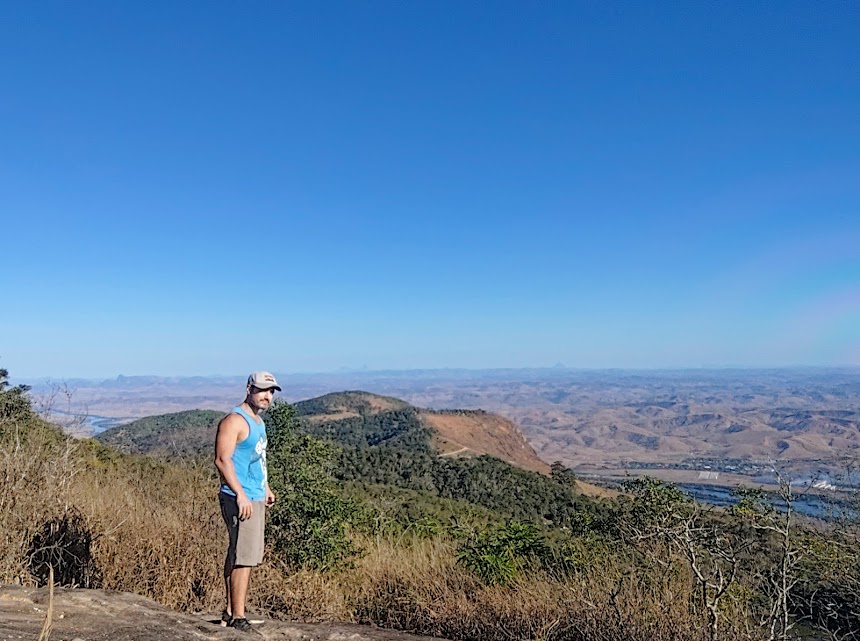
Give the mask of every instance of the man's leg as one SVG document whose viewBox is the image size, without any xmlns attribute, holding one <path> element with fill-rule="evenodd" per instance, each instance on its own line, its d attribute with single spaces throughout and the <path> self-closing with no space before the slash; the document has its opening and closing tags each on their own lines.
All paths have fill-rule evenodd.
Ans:
<svg viewBox="0 0 860 641">
<path fill-rule="evenodd" d="M 225 602 L 226 602 L 224 611 L 229 615 L 232 615 L 231 598 L 231 575 L 233 570 L 233 566 L 230 562 L 230 556 L 228 552 L 227 558 L 225 559 L 224 572 L 225 591 L 226 595 Z"/>
<path fill-rule="evenodd" d="M 236 563 L 236 551 L 239 529 L 238 508 L 234 498 L 221 493 L 219 499 L 222 515 L 228 530 L 228 545 L 224 563 L 225 601 L 225 612 L 228 616 L 232 614 L 232 597 L 231 576 Z M 222 616 L 222 625 L 226 625 L 230 618 Z"/>
<path fill-rule="evenodd" d="M 250 579 L 251 569 L 262 561 L 263 551 L 265 520 L 265 505 L 263 501 L 253 502 L 253 510 L 250 518 L 243 521 L 236 520 L 236 543 L 233 556 L 229 560 L 229 576 L 227 572 L 227 565 L 225 565 L 225 581 L 228 591 L 228 605 L 233 620 L 247 619 L 245 609 Z"/>
<path fill-rule="evenodd" d="M 235 566 L 227 579 L 228 589 L 228 608 L 232 606 L 231 614 L 233 618 L 238 619 L 245 618 L 245 604 L 248 591 L 251 567 L 247 566 Z"/>
</svg>

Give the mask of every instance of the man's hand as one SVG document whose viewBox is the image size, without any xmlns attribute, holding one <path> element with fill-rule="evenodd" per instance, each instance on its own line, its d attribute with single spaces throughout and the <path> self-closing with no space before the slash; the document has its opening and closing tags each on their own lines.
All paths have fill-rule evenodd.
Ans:
<svg viewBox="0 0 860 641">
<path fill-rule="evenodd" d="M 253 510 L 253 506 L 251 502 L 244 493 L 236 497 L 239 514 L 239 519 L 244 521 L 251 517 Z"/>
<path fill-rule="evenodd" d="M 274 494 L 269 488 L 267 484 L 266 489 L 266 493 L 265 502 L 267 507 L 273 505 L 277 499 Z"/>
</svg>

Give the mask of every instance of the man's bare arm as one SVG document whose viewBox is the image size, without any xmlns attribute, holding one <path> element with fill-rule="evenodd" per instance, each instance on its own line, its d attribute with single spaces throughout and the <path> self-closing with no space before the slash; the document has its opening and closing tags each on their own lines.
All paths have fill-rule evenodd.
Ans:
<svg viewBox="0 0 860 641">
<path fill-rule="evenodd" d="M 240 519 L 244 520 L 250 517 L 252 513 L 252 504 L 245 493 L 238 479 L 232 459 L 237 443 L 248 436 L 242 433 L 248 428 L 244 419 L 236 414 L 230 414 L 219 422 L 216 439 L 214 463 L 225 483 L 236 495 Z"/>
</svg>

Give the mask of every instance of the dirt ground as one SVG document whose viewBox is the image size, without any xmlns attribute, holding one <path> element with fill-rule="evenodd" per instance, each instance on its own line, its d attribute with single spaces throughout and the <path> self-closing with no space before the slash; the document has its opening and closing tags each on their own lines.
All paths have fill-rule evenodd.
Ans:
<svg viewBox="0 0 860 641">
<path fill-rule="evenodd" d="M 279 621 L 268 621 L 256 627 L 261 636 L 220 627 L 218 614 L 187 615 L 172 611 L 147 598 L 132 594 L 113 591 L 56 588 L 51 602 L 47 588 L 32 588 L 16 586 L 0 586 L 0 641 L 37 641 L 50 611 L 52 624 L 48 638 L 52 641 L 183 641 L 254 639 L 308 641 L 429 641 L 430 637 L 423 637 L 366 626 L 339 623 L 303 624 Z"/>
</svg>

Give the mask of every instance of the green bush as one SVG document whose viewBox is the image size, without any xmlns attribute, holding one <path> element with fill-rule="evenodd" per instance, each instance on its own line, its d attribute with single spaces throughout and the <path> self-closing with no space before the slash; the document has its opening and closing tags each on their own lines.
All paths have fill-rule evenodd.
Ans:
<svg viewBox="0 0 860 641">
<path fill-rule="evenodd" d="M 521 568 L 543 558 L 547 551 L 547 546 L 540 528 L 532 522 L 520 521 L 510 521 L 505 526 L 472 532 L 458 550 L 458 562 L 474 573 L 488 585 L 507 585 L 517 577 Z"/>
<path fill-rule="evenodd" d="M 359 552 L 348 535 L 351 525 L 361 518 L 363 511 L 358 501 L 343 497 L 334 484 L 331 473 L 333 464 L 339 453 L 339 448 L 329 442 L 323 442 L 308 435 L 298 436 L 295 431 L 295 417 L 293 407 L 286 403 L 277 401 L 268 409 L 267 420 L 269 439 L 267 459 L 270 486 L 278 500 L 270 510 L 269 529 L 273 553 L 289 565 L 324 570 L 343 567 Z"/>
</svg>

